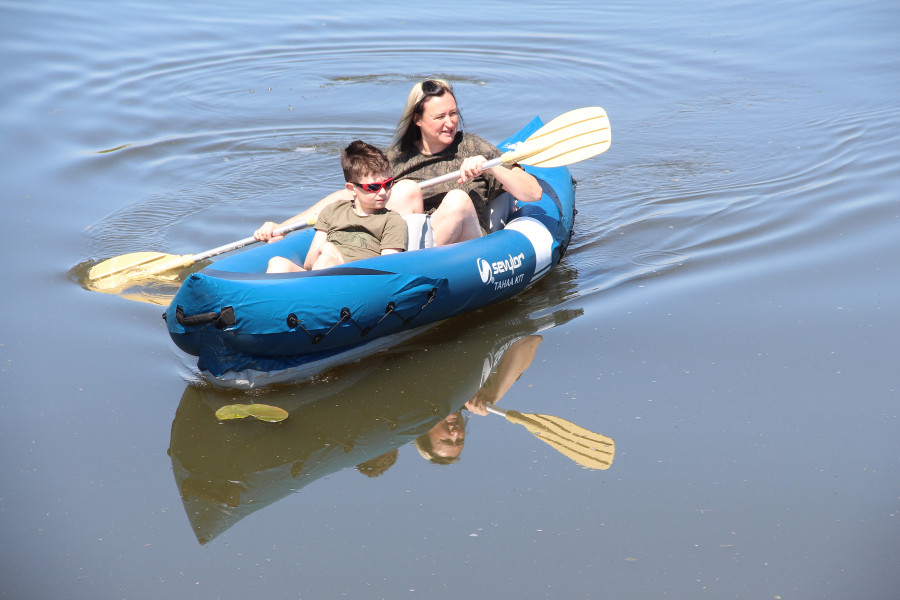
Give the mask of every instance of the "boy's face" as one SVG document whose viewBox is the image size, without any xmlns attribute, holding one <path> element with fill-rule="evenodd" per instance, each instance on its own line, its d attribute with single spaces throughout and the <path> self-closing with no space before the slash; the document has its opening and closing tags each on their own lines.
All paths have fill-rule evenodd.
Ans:
<svg viewBox="0 0 900 600">
<path fill-rule="evenodd" d="M 389 171 L 376 174 L 370 174 L 363 177 L 358 181 L 346 184 L 348 189 L 354 194 L 358 208 L 367 214 L 379 210 L 384 209 L 386 203 L 390 198 L 391 193 L 389 187 L 394 184 Z M 368 191 L 369 184 L 374 184 L 379 189 L 374 192 Z"/>
</svg>

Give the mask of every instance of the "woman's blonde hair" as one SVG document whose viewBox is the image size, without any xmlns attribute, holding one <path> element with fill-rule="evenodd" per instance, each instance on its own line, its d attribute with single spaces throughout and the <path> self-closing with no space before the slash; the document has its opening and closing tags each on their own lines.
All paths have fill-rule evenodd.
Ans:
<svg viewBox="0 0 900 600">
<path fill-rule="evenodd" d="M 402 114 L 399 120 L 391 146 L 397 148 L 400 152 L 405 153 L 412 151 L 415 147 L 415 143 L 421 138 L 421 133 L 414 120 L 423 114 L 423 109 L 425 101 L 432 97 L 439 97 L 447 93 L 456 98 L 450 83 L 442 79 L 432 78 L 416 83 L 410 92 Z"/>
</svg>

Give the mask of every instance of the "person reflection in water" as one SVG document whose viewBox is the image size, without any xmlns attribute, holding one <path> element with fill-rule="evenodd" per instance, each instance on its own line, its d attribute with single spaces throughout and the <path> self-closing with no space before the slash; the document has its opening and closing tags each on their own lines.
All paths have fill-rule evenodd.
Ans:
<svg viewBox="0 0 900 600">
<path fill-rule="evenodd" d="M 415 444 L 421 456 L 432 463 L 444 465 L 452 464 L 458 461 L 465 442 L 465 436 L 466 418 L 460 409 L 445 418 L 434 426 L 427 433 L 420 436 L 415 440 Z"/>
<path fill-rule="evenodd" d="M 489 414 L 486 408 L 488 404 L 496 404 L 531 364 L 537 349 L 543 338 L 538 335 L 531 335 L 515 342 L 503 353 L 499 363 L 464 407 L 468 412 L 483 416 Z M 415 444 L 421 456 L 432 463 L 444 465 L 457 463 L 465 442 L 465 433 L 467 418 L 462 409 L 451 414 L 415 440 Z"/>
</svg>

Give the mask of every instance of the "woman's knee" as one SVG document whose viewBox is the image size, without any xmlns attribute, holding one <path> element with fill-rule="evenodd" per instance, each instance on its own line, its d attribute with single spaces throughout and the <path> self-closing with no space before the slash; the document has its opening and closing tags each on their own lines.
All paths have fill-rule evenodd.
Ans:
<svg viewBox="0 0 900 600">
<path fill-rule="evenodd" d="M 402 215 L 407 214 L 424 213 L 424 199 L 423 194 L 417 183 L 411 180 L 400 180 L 394 185 L 391 191 L 391 196 L 387 203 L 387 208 L 396 212 Z"/>
<path fill-rule="evenodd" d="M 477 216 L 473 202 L 469 195 L 462 190 L 456 189 L 447 193 L 442 200 L 440 205 L 437 210 L 449 214 L 457 215 L 461 217 L 468 216 Z"/>
<path fill-rule="evenodd" d="M 482 233 L 477 214 L 471 199 L 466 193 L 459 190 L 454 190 L 446 194 L 439 207 L 432 215 L 432 223 L 434 227 L 434 242 L 437 246 L 464 241 L 480 237 Z"/>
</svg>

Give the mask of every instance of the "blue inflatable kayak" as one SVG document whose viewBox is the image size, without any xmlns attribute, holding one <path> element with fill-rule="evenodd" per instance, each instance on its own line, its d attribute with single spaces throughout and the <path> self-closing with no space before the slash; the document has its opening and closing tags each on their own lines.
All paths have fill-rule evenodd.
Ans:
<svg viewBox="0 0 900 600">
<path fill-rule="evenodd" d="M 545 193 L 539 202 L 519 204 L 503 230 L 463 243 L 367 259 L 324 270 L 285 274 L 265 274 L 268 261 L 272 256 L 284 256 L 302 265 L 314 233 L 313 229 L 297 232 L 274 244 L 260 244 L 216 262 L 186 278 L 164 315 L 171 338 L 182 351 L 198 357 L 198 370 L 213 385 L 229 388 L 252 388 L 302 379 L 333 366 L 358 359 L 416 334 L 422 327 L 508 299 L 531 286 L 559 262 L 570 240 L 574 217 L 574 184 L 567 167 L 545 168 L 524 167 L 539 180 Z M 513 148 L 543 126 L 537 118 L 499 146 L 502 152 Z"/>
</svg>

